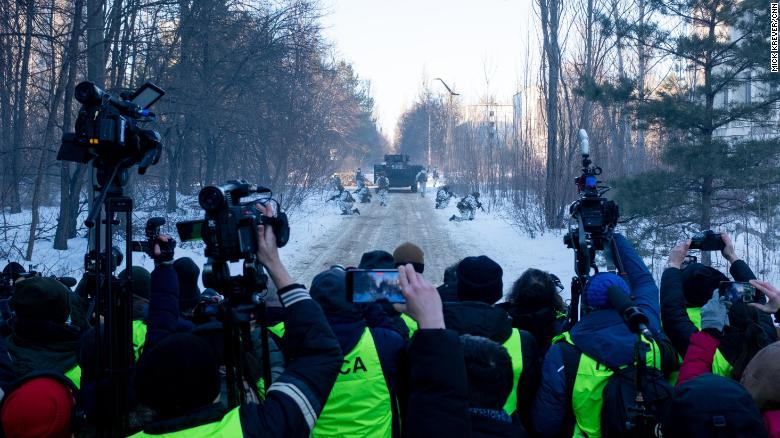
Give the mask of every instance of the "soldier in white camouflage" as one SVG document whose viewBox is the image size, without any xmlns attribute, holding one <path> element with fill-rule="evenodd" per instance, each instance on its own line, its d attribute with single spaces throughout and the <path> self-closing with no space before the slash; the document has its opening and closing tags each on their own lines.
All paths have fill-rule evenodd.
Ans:
<svg viewBox="0 0 780 438">
<path fill-rule="evenodd" d="M 389 189 L 389 180 L 386 175 L 382 173 L 377 180 L 377 193 L 379 197 L 380 202 L 380 206 L 387 206 L 387 196 Z"/>
<path fill-rule="evenodd" d="M 328 200 L 331 201 L 335 200 L 342 213 L 340 214 L 344 215 L 361 214 L 357 208 L 353 208 L 355 201 L 350 192 L 343 187 L 344 186 L 339 185 L 339 192 Z"/>
<path fill-rule="evenodd" d="M 422 169 L 416 176 L 415 180 L 418 186 L 418 190 L 420 193 L 420 197 L 424 197 L 425 195 L 428 177 L 426 170 Z"/>
<path fill-rule="evenodd" d="M 444 185 L 437 190 L 435 208 L 438 209 L 443 209 L 447 207 L 450 199 L 456 197 L 456 196 L 450 189 L 448 185 Z"/>
<path fill-rule="evenodd" d="M 474 220 L 475 214 L 477 208 L 484 210 L 483 206 L 479 201 L 479 192 L 473 192 L 473 193 L 463 198 L 458 202 L 457 207 L 461 217 L 454 215 L 448 220 L 453 221 L 459 221 Z"/>
</svg>

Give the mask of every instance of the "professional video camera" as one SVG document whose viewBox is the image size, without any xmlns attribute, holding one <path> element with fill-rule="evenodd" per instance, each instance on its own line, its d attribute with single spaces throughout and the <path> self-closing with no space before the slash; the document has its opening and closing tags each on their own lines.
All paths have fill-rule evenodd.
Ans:
<svg viewBox="0 0 780 438">
<path fill-rule="evenodd" d="M 77 118 L 74 132 L 64 134 L 57 159 L 82 163 L 86 163 L 96 158 L 107 163 L 125 162 L 126 167 L 139 163 L 138 173 L 143 175 L 149 166 L 158 162 L 161 153 L 160 136 L 157 132 L 138 128 L 137 123 L 153 121 L 156 116 L 148 109 L 166 93 L 154 84 L 146 83 L 131 95 L 123 94 L 117 97 L 105 92 L 92 82 L 81 82 L 75 88 L 75 97 L 82 105 Z"/>
<path fill-rule="evenodd" d="M 274 230 L 278 247 L 283 247 L 289 239 L 289 224 L 286 214 L 279 210 L 277 202 L 276 217 L 266 217 L 256 208 L 256 204 L 265 204 L 272 201 L 270 189 L 252 184 L 242 180 L 233 180 L 221 186 L 209 186 L 202 189 L 199 194 L 199 204 L 206 212 L 204 220 L 184 221 L 176 224 L 181 241 L 203 240 L 206 245 L 205 254 L 211 261 L 234 262 L 241 260 L 253 262 L 257 251 L 257 226 L 261 224 L 270 225 Z M 223 286 L 225 278 L 222 273 L 210 271 L 209 262 L 204 270 L 204 286 L 217 289 Z M 258 193 L 260 197 L 242 203 L 241 199 Z M 265 289 L 260 286 L 258 290 Z"/>
<path fill-rule="evenodd" d="M 119 251 L 113 247 L 114 226 L 118 224 L 117 213 L 124 214 L 126 255 L 132 252 L 132 221 L 133 199 L 124 195 L 123 189 L 128 180 L 128 170 L 137 163 L 139 175 L 146 173 L 148 167 L 157 163 L 161 154 L 160 136 L 156 131 L 139 128 L 138 124 L 155 121 L 155 114 L 148 109 L 166 93 L 162 89 L 148 82 L 133 93 L 122 93 L 117 96 L 103 91 L 94 82 L 82 82 L 75 87 L 75 98 L 82 104 L 75 125 L 74 132 L 63 134 L 57 160 L 91 164 L 93 175 L 92 184 L 94 199 L 84 224 L 90 229 L 90 250 L 85 257 L 85 270 L 86 286 L 83 294 L 91 299 L 90 307 L 98 309 L 104 330 L 97 330 L 95 364 L 98 373 L 97 380 L 108 382 L 100 386 L 97 396 L 98 403 L 108 407 L 109 412 L 96 419 L 98 436 L 127 436 L 129 421 L 128 390 L 129 384 L 129 371 L 134 361 L 132 342 L 132 276 L 118 280 L 113 273 L 122 262 Z M 126 270 L 129 274 L 132 268 L 131 257 L 125 257 Z"/>
<path fill-rule="evenodd" d="M 591 270 L 598 271 L 595 261 L 597 251 L 603 251 L 607 264 L 607 271 L 623 272 L 619 256 L 614 247 L 613 232 L 619 217 L 619 208 L 614 202 L 603 196 L 611 188 L 599 184 L 598 176 L 602 174 L 602 169 L 592 164 L 589 155 L 589 142 L 587 132 L 581 128 L 579 135 L 582 158 L 582 174 L 574 180 L 580 196 L 568 207 L 571 219 L 568 231 L 563 240 L 566 246 L 575 250 L 575 276 L 572 281 L 570 315 L 570 324 L 576 322 L 578 318 L 580 294 L 588 280 Z"/>
<path fill-rule="evenodd" d="M 229 406 L 233 407 L 252 400 L 252 395 L 247 393 L 242 381 L 247 375 L 244 368 L 244 352 L 252 349 L 250 322 L 254 320 L 261 329 L 261 339 L 264 359 L 268 357 L 267 328 L 265 322 L 265 302 L 261 293 L 267 289 L 267 277 L 256 255 L 258 250 L 257 229 L 260 224 L 273 227 L 278 248 L 288 243 L 290 231 L 287 217 L 273 198 L 271 190 L 242 180 L 233 180 L 221 186 L 207 186 L 199 192 L 199 204 L 205 211 L 205 219 L 176 223 L 181 241 L 203 240 L 206 245 L 204 253 L 209 258 L 203 269 L 203 285 L 217 291 L 225 299 L 211 304 L 219 307 L 218 316 L 222 323 L 225 336 L 225 362 Z M 262 214 L 255 204 L 267 205 L 272 202 L 276 204 L 275 217 L 269 217 Z M 231 276 L 228 263 L 243 260 L 243 275 Z M 270 363 L 263 360 L 263 382 L 270 382 Z M 243 202 L 241 198 L 247 198 L 253 195 L 261 195 Z"/>
</svg>

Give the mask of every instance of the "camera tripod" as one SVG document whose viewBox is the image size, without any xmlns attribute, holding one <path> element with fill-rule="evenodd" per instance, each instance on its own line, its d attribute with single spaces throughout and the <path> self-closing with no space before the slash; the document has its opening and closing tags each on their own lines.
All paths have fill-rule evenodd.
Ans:
<svg viewBox="0 0 780 438">
<path fill-rule="evenodd" d="M 97 404 L 101 410 L 97 420 L 97 432 L 99 436 L 126 436 L 129 424 L 128 392 L 130 372 L 134 362 L 132 336 L 132 239 L 132 221 L 133 199 L 124 195 L 123 188 L 127 181 L 128 168 L 133 164 L 126 161 L 121 161 L 113 166 L 101 162 L 93 164 L 96 180 L 93 189 L 97 194 L 84 224 L 93 231 L 95 258 L 91 266 L 88 254 L 85 264 L 87 278 L 93 277 L 87 285 L 96 312 L 95 343 L 96 379 L 98 383 Z M 125 259 L 126 279 L 119 280 L 112 274 L 117 266 L 112 250 L 114 226 L 120 223 L 115 217 L 117 213 L 124 214 L 125 225 L 126 255 Z"/>
<path fill-rule="evenodd" d="M 218 317 L 223 326 L 224 346 L 224 362 L 225 366 L 228 398 L 228 407 L 232 408 L 256 400 L 263 399 L 268 387 L 271 383 L 271 374 L 265 300 L 261 296 L 259 292 L 267 289 L 267 278 L 258 262 L 251 257 L 244 260 L 242 275 L 230 276 L 228 261 L 209 258 L 204 268 L 203 280 L 205 286 L 216 290 L 226 297 L 220 305 Z M 253 385 L 255 377 L 246 367 L 246 354 L 253 349 L 251 337 L 251 324 L 253 320 L 259 325 L 262 356 L 262 374 L 263 384 L 262 395 L 260 389 Z"/>
</svg>

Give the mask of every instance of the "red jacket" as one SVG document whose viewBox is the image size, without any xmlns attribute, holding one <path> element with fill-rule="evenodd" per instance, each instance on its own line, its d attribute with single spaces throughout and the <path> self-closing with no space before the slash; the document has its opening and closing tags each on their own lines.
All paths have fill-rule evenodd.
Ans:
<svg viewBox="0 0 780 438">
<path fill-rule="evenodd" d="M 690 345 L 689 345 L 679 372 L 677 383 L 678 386 L 687 381 L 704 374 L 711 373 L 715 353 L 721 341 L 705 332 L 700 331 L 692 334 L 690 338 Z"/>
</svg>

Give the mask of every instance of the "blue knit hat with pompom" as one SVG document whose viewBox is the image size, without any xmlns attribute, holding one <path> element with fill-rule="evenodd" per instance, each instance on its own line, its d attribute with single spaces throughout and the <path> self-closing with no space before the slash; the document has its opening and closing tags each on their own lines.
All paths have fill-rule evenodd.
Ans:
<svg viewBox="0 0 780 438">
<path fill-rule="evenodd" d="M 598 273 L 590 279 L 586 287 L 585 294 L 585 304 L 593 310 L 603 310 L 611 307 L 609 301 L 607 291 L 609 287 L 616 286 L 627 295 L 630 295 L 630 289 L 628 284 L 619 276 L 613 273 Z"/>
</svg>

